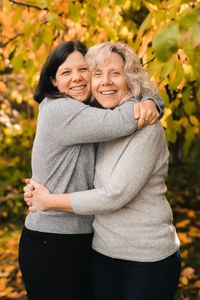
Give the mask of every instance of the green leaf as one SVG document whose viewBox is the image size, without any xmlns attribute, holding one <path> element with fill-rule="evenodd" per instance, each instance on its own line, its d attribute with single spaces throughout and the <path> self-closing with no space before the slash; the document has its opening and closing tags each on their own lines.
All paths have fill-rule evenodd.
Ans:
<svg viewBox="0 0 200 300">
<path fill-rule="evenodd" d="M 116 5 L 120 5 L 124 4 L 124 0 L 114 0 L 114 1 Z M 106 0 L 106 2 L 107 2 L 107 1 Z M 134 2 L 135 2 L 135 1 L 134 0 Z"/>
<path fill-rule="evenodd" d="M 69 6 L 69 15 L 71 20 L 75 22 L 81 21 L 80 20 L 81 16 L 80 14 L 80 10 L 81 8 L 80 3 L 73 3 L 71 2 Z"/>
<path fill-rule="evenodd" d="M 184 71 L 182 65 L 178 63 L 173 69 L 170 73 L 169 80 L 169 82 L 170 88 L 175 89 L 177 89 L 177 87 L 181 82 L 183 78 L 184 74 Z"/>
<path fill-rule="evenodd" d="M 155 50 L 156 54 L 156 55 L 160 61 L 166 62 L 178 49 L 178 44 L 179 28 L 177 23 L 174 23 L 162 31 L 155 35 L 153 42 L 153 46 Z"/>
<path fill-rule="evenodd" d="M 50 26 L 53 26 L 54 28 L 61 29 L 63 28 L 63 26 L 60 21 L 59 17 L 56 15 L 51 14 L 51 15 L 49 14 L 47 18 L 48 22 L 49 20 Z"/>
<path fill-rule="evenodd" d="M 36 70 L 34 62 L 30 59 L 27 59 L 25 66 L 26 66 L 26 70 L 27 74 L 31 77 L 35 74 Z"/>
<path fill-rule="evenodd" d="M 200 9 L 195 9 L 190 12 L 192 13 L 188 13 L 181 18 L 179 23 L 180 25 L 180 30 L 183 31 L 190 29 L 190 28 L 194 26 L 192 25 L 199 24 L 200 26 Z"/>
<path fill-rule="evenodd" d="M 24 24 L 24 32 L 25 38 L 28 38 L 30 36 L 32 29 L 32 27 L 29 21 L 26 21 Z"/>
<path fill-rule="evenodd" d="M 195 108 L 195 103 L 191 101 L 188 101 L 184 103 L 184 111 L 189 115 L 190 115 L 194 112 L 196 107 Z"/>
<path fill-rule="evenodd" d="M 189 151 L 192 144 L 192 142 L 195 136 L 194 128 L 192 126 L 188 126 L 190 127 L 187 127 L 187 131 L 185 135 L 185 141 L 183 147 L 183 151 L 184 155 L 187 155 Z"/>
<path fill-rule="evenodd" d="M 161 66 L 160 73 L 160 77 L 161 79 L 165 79 L 170 73 L 174 67 L 174 61 L 172 60 L 168 60 L 166 63 L 162 63 Z"/>
<path fill-rule="evenodd" d="M 23 8 L 19 6 L 15 6 L 15 14 L 12 19 L 12 24 L 14 25 L 18 22 L 21 17 L 23 12 Z"/>
<path fill-rule="evenodd" d="M 160 3 L 160 0 L 149 0 L 146 2 L 152 3 L 150 4 L 155 4 L 156 5 Z"/>
<path fill-rule="evenodd" d="M 197 92 L 197 99 L 200 104 L 200 87 Z"/>
<path fill-rule="evenodd" d="M 43 31 L 39 32 L 37 36 L 34 40 L 34 50 L 36 50 L 37 51 L 40 47 L 44 41 L 42 32 Z"/>
<path fill-rule="evenodd" d="M 148 68 L 148 72 L 151 78 L 153 76 L 157 82 L 158 81 L 160 80 L 161 65 L 160 62 L 159 63 L 157 59 L 153 60 L 153 61 L 149 63 Z"/>
<path fill-rule="evenodd" d="M 193 116 L 195 115 L 190 115 L 192 116 L 189 116 L 190 121 L 192 125 L 197 126 L 198 126 L 199 122 L 197 118 L 198 117 Z"/>
<path fill-rule="evenodd" d="M 133 0 L 131 4 L 133 9 L 138 10 L 140 9 L 141 5 L 141 1 L 139 0 L 135 0 L 134 2 Z M 123 4 L 124 1 L 119 1 L 122 2 L 121 4 Z"/>
<path fill-rule="evenodd" d="M 196 47 L 200 45 L 200 24 L 195 24 L 192 29 L 193 39 L 193 46 Z"/>
<path fill-rule="evenodd" d="M 52 27 L 48 26 L 45 26 L 43 32 L 43 41 L 47 44 L 51 44 L 53 40 L 53 36 Z"/>
<path fill-rule="evenodd" d="M 177 133 L 181 131 L 181 129 L 180 125 L 178 121 L 170 120 L 169 119 L 168 124 L 166 130 L 166 136 L 168 141 L 174 143 L 175 143 L 175 142 L 177 138 Z"/>
<path fill-rule="evenodd" d="M 14 57 L 12 61 L 12 64 L 15 71 L 18 72 L 22 69 L 24 60 L 24 55 L 25 54 L 21 53 L 15 56 Z"/>
<path fill-rule="evenodd" d="M 94 4 L 87 4 L 87 8 L 86 8 L 87 12 L 87 16 L 89 24 L 91 24 L 89 25 L 93 27 L 95 26 L 97 22 L 97 18 L 96 14 L 97 12 L 95 6 L 94 8 Z M 86 5 L 84 6 L 86 7 Z"/>
</svg>

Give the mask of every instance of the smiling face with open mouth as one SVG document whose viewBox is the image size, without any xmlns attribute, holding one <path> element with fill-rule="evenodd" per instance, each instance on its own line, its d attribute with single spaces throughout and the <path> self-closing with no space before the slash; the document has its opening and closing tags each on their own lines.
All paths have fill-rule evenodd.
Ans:
<svg viewBox="0 0 200 300">
<path fill-rule="evenodd" d="M 60 65 L 56 73 L 55 78 L 53 81 L 54 86 L 56 86 L 59 91 L 68 95 L 73 98 L 82 102 L 86 100 L 90 96 L 91 90 L 90 77 L 90 73 L 87 66 L 84 56 L 78 51 L 75 51 L 68 56 L 64 63 Z"/>
<path fill-rule="evenodd" d="M 110 59 L 105 65 L 98 65 L 92 73 L 92 77 L 91 81 L 92 85 L 92 91 L 93 95 L 100 105 L 105 108 L 113 108 L 119 105 L 124 97 L 127 95 L 128 91 L 124 69 L 124 63 L 122 58 L 119 54 L 112 52 Z"/>
</svg>

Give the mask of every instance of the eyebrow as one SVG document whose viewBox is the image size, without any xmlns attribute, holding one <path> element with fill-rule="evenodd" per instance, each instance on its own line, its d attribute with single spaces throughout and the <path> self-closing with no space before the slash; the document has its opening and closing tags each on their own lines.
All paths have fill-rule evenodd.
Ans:
<svg viewBox="0 0 200 300">
<path fill-rule="evenodd" d="M 109 70 L 109 72 L 118 71 L 124 71 L 124 69 L 120 67 L 120 68 L 117 69 L 113 68 Z M 101 71 L 102 69 L 102 67 L 98 66 L 100 67 L 95 68 L 93 71 L 93 72 L 97 71 Z"/>
<path fill-rule="evenodd" d="M 69 67 L 65 67 L 63 68 L 59 68 L 59 71 L 70 70 L 72 69 Z M 83 67 L 87 67 L 88 68 L 87 64 L 82 65 L 78 66 L 79 68 Z"/>
</svg>

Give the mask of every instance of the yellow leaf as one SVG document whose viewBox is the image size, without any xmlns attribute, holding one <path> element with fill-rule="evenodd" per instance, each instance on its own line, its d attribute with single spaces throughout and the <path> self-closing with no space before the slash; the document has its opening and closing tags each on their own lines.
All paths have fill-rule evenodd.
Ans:
<svg viewBox="0 0 200 300">
<path fill-rule="evenodd" d="M 188 285 L 188 279 L 186 277 L 182 277 L 180 280 L 181 284 L 184 285 Z"/>
<path fill-rule="evenodd" d="M 7 278 L 0 278 L 0 291 L 4 291 L 6 287 L 8 282 Z"/>
<path fill-rule="evenodd" d="M 7 91 L 7 87 L 5 83 L 4 82 L 0 82 L 0 92 L 5 93 Z"/>
<path fill-rule="evenodd" d="M 192 243 L 192 239 L 187 235 L 189 234 L 183 233 L 178 232 L 178 236 L 182 244 L 187 244 Z"/>
<path fill-rule="evenodd" d="M 189 251 L 187 250 L 182 250 L 181 253 L 181 257 L 184 259 L 188 258 L 189 254 Z"/>
<path fill-rule="evenodd" d="M 184 269 L 183 270 L 181 274 L 181 277 L 185 277 L 189 279 L 190 279 L 194 276 L 195 270 L 195 269 L 191 267 L 187 267 Z"/>
<path fill-rule="evenodd" d="M 15 266 L 11 265 L 9 265 L 5 267 L 5 272 L 10 273 L 15 270 Z"/>
<path fill-rule="evenodd" d="M 187 225 L 191 223 L 192 222 L 188 219 L 186 219 L 181 221 L 177 223 L 176 224 L 177 229 L 178 228 L 182 228 L 187 226 Z"/>
<path fill-rule="evenodd" d="M 196 218 L 196 212 L 193 210 L 188 210 L 187 212 L 187 216 L 190 218 Z"/>
<path fill-rule="evenodd" d="M 200 280 L 198 280 L 194 283 L 194 287 L 198 289 L 200 289 Z"/>
<path fill-rule="evenodd" d="M 198 237 L 196 238 L 200 237 L 200 229 L 196 227 L 192 226 L 193 227 L 190 227 L 189 231 L 189 235 L 192 237 Z"/>
<path fill-rule="evenodd" d="M 192 125 L 198 126 L 198 120 L 195 116 L 191 115 L 192 116 L 189 116 L 190 121 Z"/>
</svg>

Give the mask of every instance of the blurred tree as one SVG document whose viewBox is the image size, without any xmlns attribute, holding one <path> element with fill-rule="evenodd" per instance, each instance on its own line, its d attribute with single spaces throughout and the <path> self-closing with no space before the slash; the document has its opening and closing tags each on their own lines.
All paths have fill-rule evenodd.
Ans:
<svg viewBox="0 0 200 300">
<path fill-rule="evenodd" d="M 200 1 L 175 0 L 134 0 L 81 0 L 77 1 L 55 0 L 4 0 L 2 10 L 0 14 L 2 20 L 1 25 L 2 32 L 0 43 L 0 72 L 2 81 L 0 85 L 0 126 L 1 132 L 0 136 L 1 174 L 10 174 L 12 184 L 17 187 L 21 178 L 30 175 L 30 151 L 35 129 L 35 122 L 37 111 L 37 107 L 32 98 L 33 89 L 38 79 L 38 73 L 50 50 L 60 43 L 66 40 L 76 39 L 85 43 L 89 46 L 104 41 L 124 41 L 134 48 L 145 68 L 150 73 L 150 78 L 158 84 L 159 92 L 165 101 L 166 107 L 164 116 L 162 120 L 163 125 L 166 129 L 166 135 L 170 146 L 173 162 L 196 158 L 200 149 L 200 123 L 199 119 L 200 111 L 200 33 Z M 0 201 L 5 201 L 7 193 L 5 188 Z M 1 175 L 0 184 L 5 182 L 5 178 Z"/>
</svg>

